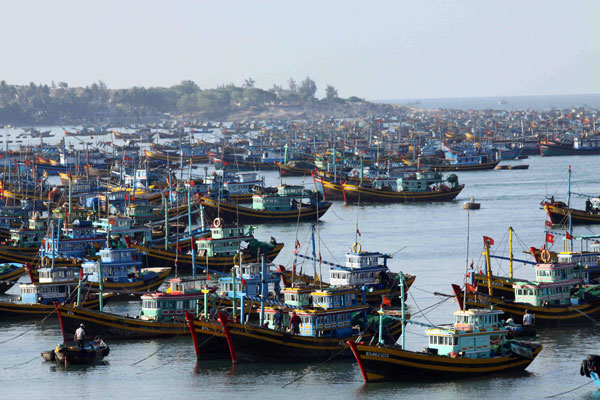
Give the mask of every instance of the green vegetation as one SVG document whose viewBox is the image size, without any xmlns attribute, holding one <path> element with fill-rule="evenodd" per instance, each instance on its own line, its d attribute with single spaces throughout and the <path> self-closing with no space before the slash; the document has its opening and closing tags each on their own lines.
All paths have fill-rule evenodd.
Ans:
<svg viewBox="0 0 600 400">
<path fill-rule="evenodd" d="M 37 85 L 33 82 L 28 85 L 10 85 L 4 81 L 0 81 L 0 125 L 11 124 L 15 125 L 92 123 L 122 121 L 140 121 L 153 117 L 162 118 L 175 115 L 196 115 L 210 118 L 214 118 L 245 110 L 260 110 L 268 108 L 303 107 L 317 107 L 321 112 L 326 112 L 328 107 L 338 106 L 362 100 L 352 96 L 349 100 L 339 99 L 337 89 L 327 84 L 325 99 L 316 99 L 317 84 L 307 76 L 299 85 L 290 77 L 287 90 L 277 84 L 268 90 L 256 88 L 254 79 L 248 77 L 241 86 L 229 84 L 210 89 L 201 89 L 194 81 L 186 80 L 169 88 L 161 87 L 134 87 L 127 89 L 110 89 L 101 81 L 85 87 L 70 87 L 64 82 Z"/>
</svg>

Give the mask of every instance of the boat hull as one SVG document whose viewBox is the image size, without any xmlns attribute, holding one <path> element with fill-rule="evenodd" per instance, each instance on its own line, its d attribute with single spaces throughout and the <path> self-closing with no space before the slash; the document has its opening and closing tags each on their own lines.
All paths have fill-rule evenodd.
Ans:
<svg viewBox="0 0 600 400">
<path fill-rule="evenodd" d="M 173 251 L 168 251 L 158 248 L 152 248 L 133 246 L 145 254 L 143 258 L 145 267 L 170 267 L 174 270 L 176 269 L 178 273 L 192 273 L 192 255 L 183 253 L 177 254 Z M 197 255 L 195 261 L 197 267 L 208 267 L 211 271 L 225 272 L 229 272 L 234 264 L 234 257 L 203 257 Z M 266 262 L 272 262 L 284 247 L 284 243 L 277 243 L 273 248 L 266 253 Z M 260 255 L 243 253 L 243 262 L 260 262 Z"/>
<path fill-rule="evenodd" d="M 373 189 L 352 184 L 343 183 L 344 196 L 346 203 L 370 202 L 389 203 L 422 202 L 432 202 L 451 201 L 455 199 L 465 186 L 460 184 L 456 189 L 445 191 L 442 190 L 429 192 L 398 192 Z"/>
<path fill-rule="evenodd" d="M 366 382 L 397 380 L 425 380 L 470 378 L 474 376 L 522 370 L 525 370 L 542 349 L 541 345 L 536 345 L 532 350 L 533 360 L 513 353 L 501 356 L 479 359 L 446 357 L 420 352 L 405 351 L 398 347 L 379 346 L 349 343 L 361 368 L 361 372 Z"/>
<path fill-rule="evenodd" d="M 255 210 L 251 208 L 231 203 L 221 202 L 205 197 L 201 198 L 202 203 L 205 207 L 205 213 L 209 219 L 214 219 L 218 217 L 224 218 L 225 222 L 230 222 L 242 224 L 263 223 L 281 223 L 303 221 L 315 221 L 323 216 L 331 206 L 330 202 L 324 202 L 321 207 L 299 207 L 298 210 L 284 211 L 271 211 Z"/>
<path fill-rule="evenodd" d="M 575 225 L 596 224 L 600 224 L 600 214 L 596 214 L 582 210 L 575 209 L 553 204 L 546 203 L 544 203 L 544 207 L 553 225 L 564 224 L 568 224 L 569 220 L 569 213 L 571 217 L 571 224 Z"/>
<path fill-rule="evenodd" d="M 355 340 L 359 335 L 345 338 L 314 337 L 295 335 L 249 324 L 242 324 L 229 321 L 226 325 L 230 335 L 232 347 L 238 360 L 248 362 L 272 361 L 289 362 L 299 362 L 327 360 L 333 357 L 340 358 L 352 358 L 352 353 L 344 343 L 345 340 Z M 386 327 L 389 340 L 395 341 L 401 335 L 402 325 L 398 320 Z M 203 321 L 194 321 L 198 341 L 205 340 L 206 333 L 197 334 L 202 325 Z M 374 332 L 367 332 L 361 336 L 367 340 L 374 336 Z M 227 356 L 231 355 L 227 350 Z"/>
</svg>

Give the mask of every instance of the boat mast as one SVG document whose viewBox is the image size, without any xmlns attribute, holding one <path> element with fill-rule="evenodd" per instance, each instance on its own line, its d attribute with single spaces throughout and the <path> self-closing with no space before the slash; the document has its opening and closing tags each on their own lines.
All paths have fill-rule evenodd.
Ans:
<svg viewBox="0 0 600 400">
<path fill-rule="evenodd" d="M 489 246 L 490 244 L 488 240 L 485 240 L 484 242 L 487 271 L 488 287 L 488 292 L 489 296 L 493 296 L 492 281 L 492 273 L 491 268 L 490 255 Z"/>
<path fill-rule="evenodd" d="M 466 257 L 466 262 L 465 269 L 466 267 L 465 282 L 465 289 L 463 292 L 464 299 L 462 304 L 466 305 L 467 296 L 466 295 L 467 290 L 466 286 L 467 280 L 467 275 L 469 272 L 469 258 L 470 226 L 470 212 L 471 211 L 467 210 L 467 236 Z"/>
<path fill-rule="evenodd" d="M 195 279 L 196 277 L 196 270 L 195 249 L 195 245 L 192 230 L 192 225 L 191 202 L 191 189 L 194 184 L 192 180 L 190 179 L 187 192 L 187 198 L 188 224 L 190 240 L 192 255 L 192 274 Z M 207 267 L 208 269 L 208 264 Z"/>
<path fill-rule="evenodd" d="M 510 227 L 509 228 L 509 274 L 510 278 L 513 278 L 513 230 L 512 226 Z"/>
<path fill-rule="evenodd" d="M 572 239 L 572 232 L 572 214 L 570 206 L 571 190 L 571 165 L 569 165 L 568 174 L 568 201 L 567 208 L 569 211 L 569 215 L 568 213 L 569 218 L 568 223 L 569 234 Z M 565 251 L 567 251 L 567 242 L 565 239 Z M 571 252 L 573 249 L 572 240 L 571 238 Z"/>
</svg>

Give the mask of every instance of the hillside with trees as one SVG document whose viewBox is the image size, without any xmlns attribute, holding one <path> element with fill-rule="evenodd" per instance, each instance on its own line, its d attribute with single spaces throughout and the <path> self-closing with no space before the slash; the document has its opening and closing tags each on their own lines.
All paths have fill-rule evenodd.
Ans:
<svg viewBox="0 0 600 400">
<path fill-rule="evenodd" d="M 223 120 L 316 117 L 324 116 L 351 117 L 390 111 L 394 106 L 367 102 L 355 96 L 345 99 L 338 97 L 338 90 L 332 85 L 326 85 L 324 98 L 317 99 L 317 83 L 307 76 L 299 84 L 291 77 L 285 86 L 275 85 L 267 90 L 255 87 L 255 81 L 248 77 L 240 87 L 232 83 L 214 88 L 200 88 L 195 82 L 187 80 L 170 87 L 134 87 L 126 89 L 109 89 L 101 80 L 86 87 L 71 87 L 65 82 L 47 84 L 11 85 L 4 81 L 0 81 L 0 125 L 46 125 L 144 122 L 159 119 L 200 119 Z"/>
</svg>

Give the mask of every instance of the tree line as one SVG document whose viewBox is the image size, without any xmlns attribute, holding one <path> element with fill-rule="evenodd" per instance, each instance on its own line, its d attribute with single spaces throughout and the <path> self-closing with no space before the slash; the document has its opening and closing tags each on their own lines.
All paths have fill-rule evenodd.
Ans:
<svg viewBox="0 0 600 400">
<path fill-rule="evenodd" d="M 247 78 L 240 87 L 232 83 L 202 90 L 194 81 L 185 80 L 171 87 L 134 87 L 126 89 L 109 89 L 102 80 L 85 87 L 71 87 L 65 82 L 47 84 L 11 85 L 4 81 L 0 81 L 0 125 L 8 125 L 97 123 L 124 120 L 142 120 L 148 117 L 202 113 L 210 115 L 226 114 L 233 111 L 246 108 L 259 108 L 277 106 L 330 105 L 363 100 L 354 96 L 347 99 L 339 99 L 337 89 L 331 85 L 326 86 L 324 99 L 316 99 L 317 86 L 314 80 L 307 77 L 299 83 L 290 77 L 285 88 L 281 85 L 275 85 L 267 90 L 255 87 L 255 81 L 251 78 Z"/>
</svg>

